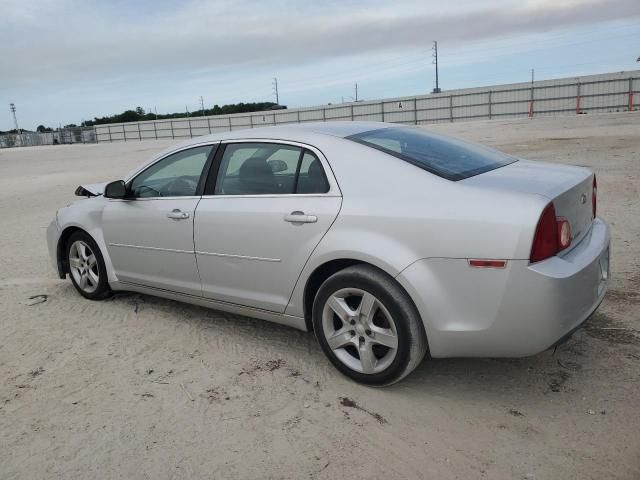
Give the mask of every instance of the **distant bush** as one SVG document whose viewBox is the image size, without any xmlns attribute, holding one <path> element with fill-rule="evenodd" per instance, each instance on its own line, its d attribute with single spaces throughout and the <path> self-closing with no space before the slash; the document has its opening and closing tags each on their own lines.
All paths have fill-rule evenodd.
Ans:
<svg viewBox="0 0 640 480">
<path fill-rule="evenodd" d="M 195 117 L 203 116 L 224 115 L 238 113 L 244 113 L 271 110 L 276 104 L 272 102 L 266 102 L 242 103 L 225 105 L 221 106 L 217 105 L 210 109 L 200 110 L 189 113 L 182 112 L 167 114 L 158 114 L 146 112 L 143 108 L 139 107 L 133 110 L 127 110 L 119 114 L 102 117 L 96 117 L 92 120 L 83 122 L 81 126 L 90 126 L 115 123 L 123 123 L 163 119 L 182 118 L 186 116 Z"/>
</svg>

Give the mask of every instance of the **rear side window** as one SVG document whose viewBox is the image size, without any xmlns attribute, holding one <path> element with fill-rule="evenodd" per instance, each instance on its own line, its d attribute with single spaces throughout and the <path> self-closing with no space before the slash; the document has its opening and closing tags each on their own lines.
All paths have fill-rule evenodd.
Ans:
<svg viewBox="0 0 640 480">
<path fill-rule="evenodd" d="M 295 146 L 271 143 L 231 143 L 226 146 L 220 162 L 220 167 L 214 191 L 214 195 L 253 195 L 302 194 L 325 193 L 329 191 L 329 185 L 321 163 L 315 155 L 309 151 Z"/>
<path fill-rule="evenodd" d="M 431 133 L 420 128 L 392 127 L 359 133 L 346 138 L 379 150 L 406 161 L 446 179 L 454 181 L 460 180 L 502 167 L 516 161 L 513 157 L 489 148 L 452 138 Z"/>
<path fill-rule="evenodd" d="M 324 170 L 320 161 L 314 154 L 307 150 L 303 155 L 298 175 L 296 193 L 302 194 L 325 193 L 329 191 L 329 184 L 325 175 Z"/>
</svg>

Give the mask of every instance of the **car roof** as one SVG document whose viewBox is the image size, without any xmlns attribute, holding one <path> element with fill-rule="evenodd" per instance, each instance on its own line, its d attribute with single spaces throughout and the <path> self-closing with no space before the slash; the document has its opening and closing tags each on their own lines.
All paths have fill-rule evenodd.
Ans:
<svg viewBox="0 0 640 480">
<path fill-rule="evenodd" d="M 133 170 L 124 178 L 127 180 L 159 159 L 176 151 L 190 147 L 220 141 L 244 139 L 293 141 L 314 146 L 321 148 L 323 139 L 336 138 L 343 138 L 363 132 L 385 128 L 396 128 L 402 125 L 379 122 L 349 121 L 337 121 L 317 122 L 292 123 L 272 126 L 250 128 L 245 128 L 195 137 L 184 141 L 173 144 L 167 148 L 155 154 L 149 161 Z"/>
<path fill-rule="evenodd" d="M 171 147 L 171 150 L 191 145 L 203 144 L 212 141 L 219 141 L 240 139 L 244 138 L 251 139 L 263 139 L 286 140 L 313 144 L 313 140 L 318 140 L 318 136 L 328 136 L 342 138 L 368 131 L 384 128 L 396 128 L 402 125 L 379 122 L 349 121 L 328 121 L 326 122 L 305 122 L 253 128 L 246 128 L 216 133 L 193 138 Z"/>
</svg>

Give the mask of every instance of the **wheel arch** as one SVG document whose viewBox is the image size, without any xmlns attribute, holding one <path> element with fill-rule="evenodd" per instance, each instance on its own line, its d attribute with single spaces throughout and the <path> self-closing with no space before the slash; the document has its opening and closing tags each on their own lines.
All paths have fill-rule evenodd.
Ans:
<svg viewBox="0 0 640 480">
<path fill-rule="evenodd" d="M 89 236 L 96 244 L 99 248 L 107 269 L 109 281 L 111 278 L 111 261 L 102 238 L 95 234 L 102 233 L 98 230 L 90 230 L 78 224 L 71 224 L 64 227 L 59 237 L 56 249 L 56 254 L 58 267 L 60 278 L 66 278 L 66 274 L 69 273 L 69 267 L 66 258 L 66 251 L 69 239 L 75 232 L 82 232 Z"/>
<path fill-rule="evenodd" d="M 313 331 L 312 313 L 314 300 L 322 283 L 332 275 L 346 268 L 356 265 L 364 265 L 369 266 L 378 270 L 392 279 L 397 285 L 407 296 L 418 313 L 420 313 L 415 302 L 411 295 L 401 283 L 397 281 L 394 275 L 379 266 L 365 260 L 353 258 L 340 258 L 327 261 L 316 267 L 307 279 L 305 285 L 303 293 L 303 308 L 305 324 L 308 331 Z"/>
<path fill-rule="evenodd" d="M 66 276 L 69 272 L 69 266 L 66 257 L 66 252 L 69 238 L 75 233 L 79 231 L 91 236 L 91 234 L 82 228 L 74 225 L 64 228 L 59 237 L 56 249 L 56 256 L 58 268 L 58 271 L 60 278 L 66 278 Z"/>
<path fill-rule="evenodd" d="M 350 266 L 368 263 L 359 260 L 348 258 L 341 258 L 328 261 L 316 267 L 307 280 L 305 284 L 303 296 L 303 307 L 305 323 L 308 331 L 313 331 L 312 316 L 312 310 L 313 302 L 318 291 L 323 282 L 332 275 L 341 270 Z"/>
</svg>

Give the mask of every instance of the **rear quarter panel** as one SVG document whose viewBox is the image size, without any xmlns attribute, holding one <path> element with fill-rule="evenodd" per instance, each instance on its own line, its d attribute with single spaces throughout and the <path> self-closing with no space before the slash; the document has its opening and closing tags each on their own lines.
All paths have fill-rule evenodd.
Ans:
<svg viewBox="0 0 640 480">
<path fill-rule="evenodd" d="M 427 258 L 458 258 L 528 259 L 534 232 L 540 213 L 548 201 L 543 196 L 518 192 L 496 191 L 486 188 L 443 179 L 401 160 L 365 146 L 343 139 L 336 139 L 325 144 L 322 149 L 333 170 L 343 195 L 343 204 L 337 219 L 315 250 L 307 263 L 295 288 L 287 313 L 303 316 L 302 298 L 306 281 L 316 268 L 331 260 L 345 258 L 360 260 L 373 264 L 394 277 L 414 262 Z"/>
</svg>

